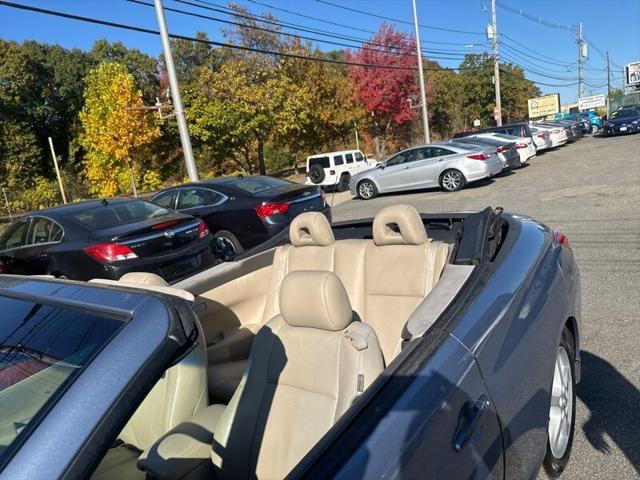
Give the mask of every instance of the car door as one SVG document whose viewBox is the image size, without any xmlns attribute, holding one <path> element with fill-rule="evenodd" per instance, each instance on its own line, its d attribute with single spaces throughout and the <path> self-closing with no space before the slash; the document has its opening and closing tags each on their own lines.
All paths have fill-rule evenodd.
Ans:
<svg viewBox="0 0 640 480">
<path fill-rule="evenodd" d="M 26 274 L 49 274 L 52 261 L 52 254 L 51 249 L 62 241 L 64 234 L 63 228 L 56 222 L 48 218 L 39 216 L 34 216 L 31 221 L 24 247 L 17 253 L 24 262 Z"/>
<path fill-rule="evenodd" d="M 403 190 L 412 188 L 409 169 L 411 163 L 415 158 L 416 149 L 412 149 L 403 151 L 399 153 L 387 160 L 377 173 L 376 177 L 379 191 L 392 191 Z"/>
<path fill-rule="evenodd" d="M 208 188 L 198 187 L 183 187 L 178 189 L 176 210 L 200 218 L 205 222 L 212 233 L 215 233 L 218 228 L 216 219 L 223 208 L 223 205 L 227 199 L 227 196 Z"/>
<path fill-rule="evenodd" d="M 8 272 L 15 274 L 28 274 L 28 267 L 25 261 L 25 254 L 24 250 L 26 245 L 31 217 L 25 217 L 15 222 L 5 233 L 0 240 L 0 256 Z"/>
<path fill-rule="evenodd" d="M 410 177 L 415 188 L 426 188 L 438 185 L 439 176 L 442 171 L 442 163 L 445 157 L 455 152 L 439 147 L 432 146 L 430 147 L 423 147 L 416 150 L 416 160 L 409 165 Z"/>
<path fill-rule="evenodd" d="M 503 444 L 501 430 L 496 411 L 475 359 L 463 345 L 451 336 L 447 336 L 430 357 L 420 368 L 410 371 L 411 356 L 407 355 L 406 368 L 393 373 L 378 394 L 379 405 L 374 399 L 361 414 L 360 418 L 371 426 L 364 440 L 357 420 L 341 438 L 344 443 L 334 442 L 329 451 L 304 474 L 309 478 L 338 478 L 343 479 L 362 478 L 503 479 Z M 335 472 L 326 470 L 330 460 L 338 464 Z M 417 350 L 427 346 L 415 345 Z"/>
</svg>

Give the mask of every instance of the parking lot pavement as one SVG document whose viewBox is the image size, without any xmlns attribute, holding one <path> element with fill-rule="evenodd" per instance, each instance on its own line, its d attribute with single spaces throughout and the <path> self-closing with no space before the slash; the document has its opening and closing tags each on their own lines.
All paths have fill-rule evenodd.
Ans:
<svg viewBox="0 0 640 480">
<path fill-rule="evenodd" d="M 379 209 L 389 204 L 410 203 L 423 212 L 445 212 L 476 211 L 488 206 L 501 206 L 507 211 L 526 214 L 564 232 L 569 238 L 582 274 L 582 380 L 577 389 L 578 399 L 575 437 L 571 462 L 562 478 L 575 479 L 627 479 L 640 477 L 640 347 L 638 326 L 640 319 L 640 135 L 621 137 L 588 137 L 559 149 L 543 153 L 531 160 L 529 166 L 489 181 L 476 183 L 459 192 L 449 193 L 433 190 L 381 196 L 370 201 L 350 200 L 333 207 L 333 220 L 337 221 L 374 216 Z"/>
</svg>

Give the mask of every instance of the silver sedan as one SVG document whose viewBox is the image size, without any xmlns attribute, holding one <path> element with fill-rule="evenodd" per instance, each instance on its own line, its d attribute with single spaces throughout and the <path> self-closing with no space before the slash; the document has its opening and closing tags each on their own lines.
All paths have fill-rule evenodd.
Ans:
<svg viewBox="0 0 640 480">
<path fill-rule="evenodd" d="M 350 182 L 351 193 L 363 199 L 370 199 L 381 193 L 428 188 L 439 185 L 444 191 L 458 191 L 468 183 L 490 177 L 500 172 L 503 167 L 501 162 L 497 156 L 495 148 L 452 142 L 442 142 L 411 148 L 400 152 L 373 168 L 352 176 Z"/>
</svg>

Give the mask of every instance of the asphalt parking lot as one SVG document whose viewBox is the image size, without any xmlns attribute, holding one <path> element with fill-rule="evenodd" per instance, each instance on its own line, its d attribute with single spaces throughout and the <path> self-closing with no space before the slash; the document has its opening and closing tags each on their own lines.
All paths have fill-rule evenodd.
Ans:
<svg viewBox="0 0 640 480">
<path fill-rule="evenodd" d="M 577 479 L 627 479 L 640 477 L 640 348 L 638 330 L 640 315 L 640 135 L 623 137 L 587 137 L 573 144 L 541 154 L 523 169 L 486 181 L 473 184 L 460 192 L 449 193 L 433 190 L 381 196 L 369 201 L 350 199 L 348 192 L 336 195 L 333 213 L 334 221 L 371 217 L 381 208 L 389 204 L 410 203 L 423 212 L 449 212 L 479 210 L 487 206 L 502 206 L 505 210 L 528 215 L 566 233 L 569 238 L 582 274 L 582 380 L 577 389 L 578 400 L 575 437 L 571 462 L 562 478 Z"/>
</svg>

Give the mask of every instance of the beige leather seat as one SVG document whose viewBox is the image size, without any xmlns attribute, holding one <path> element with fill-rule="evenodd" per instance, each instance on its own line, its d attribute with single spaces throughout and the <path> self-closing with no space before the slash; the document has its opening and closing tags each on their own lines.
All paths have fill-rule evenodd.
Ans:
<svg viewBox="0 0 640 480">
<path fill-rule="evenodd" d="M 125 426 L 119 437 L 124 443 L 142 451 L 146 450 L 159 438 L 173 427 L 194 415 L 198 411 L 208 405 L 206 365 L 207 366 L 205 343 L 201 341 L 180 362 L 168 369 L 152 389 Z M 94 278 L 93 283 L 124 285 L 136 288 L 142 288 L 169 294 L 193 301 L 193 296 L 188 292 L 171 287 L 160 276 L 150 273 L 137 272 L 126 274 L 117 282 Z M 200 331 L 200 339 L 204 338 Z"/>
<path fill-rule="evenodd" d="M 256 336 L 243 380 L 226 408 L 216 405 L 209 407 L 159 440 L 139 462 L 140 467 L 158 478 L 175 478 L 187 475 L 191 478 L 206 478 L 211 475 L 211 460 L 218 479 L 282 479 L 290 471 L 347 409 L 357 397 L 383 370 L 383 359 L 375 334 L 368 325 L 352 320 L 353 314 L 346 291 L 335 274 L 325 271 L 297 271 L 288 274 L 283 280 L 279 300 L 280 313 L 264 325 Z M 213 437 L 212 450 L 205 439 Z"/>
</svg>

